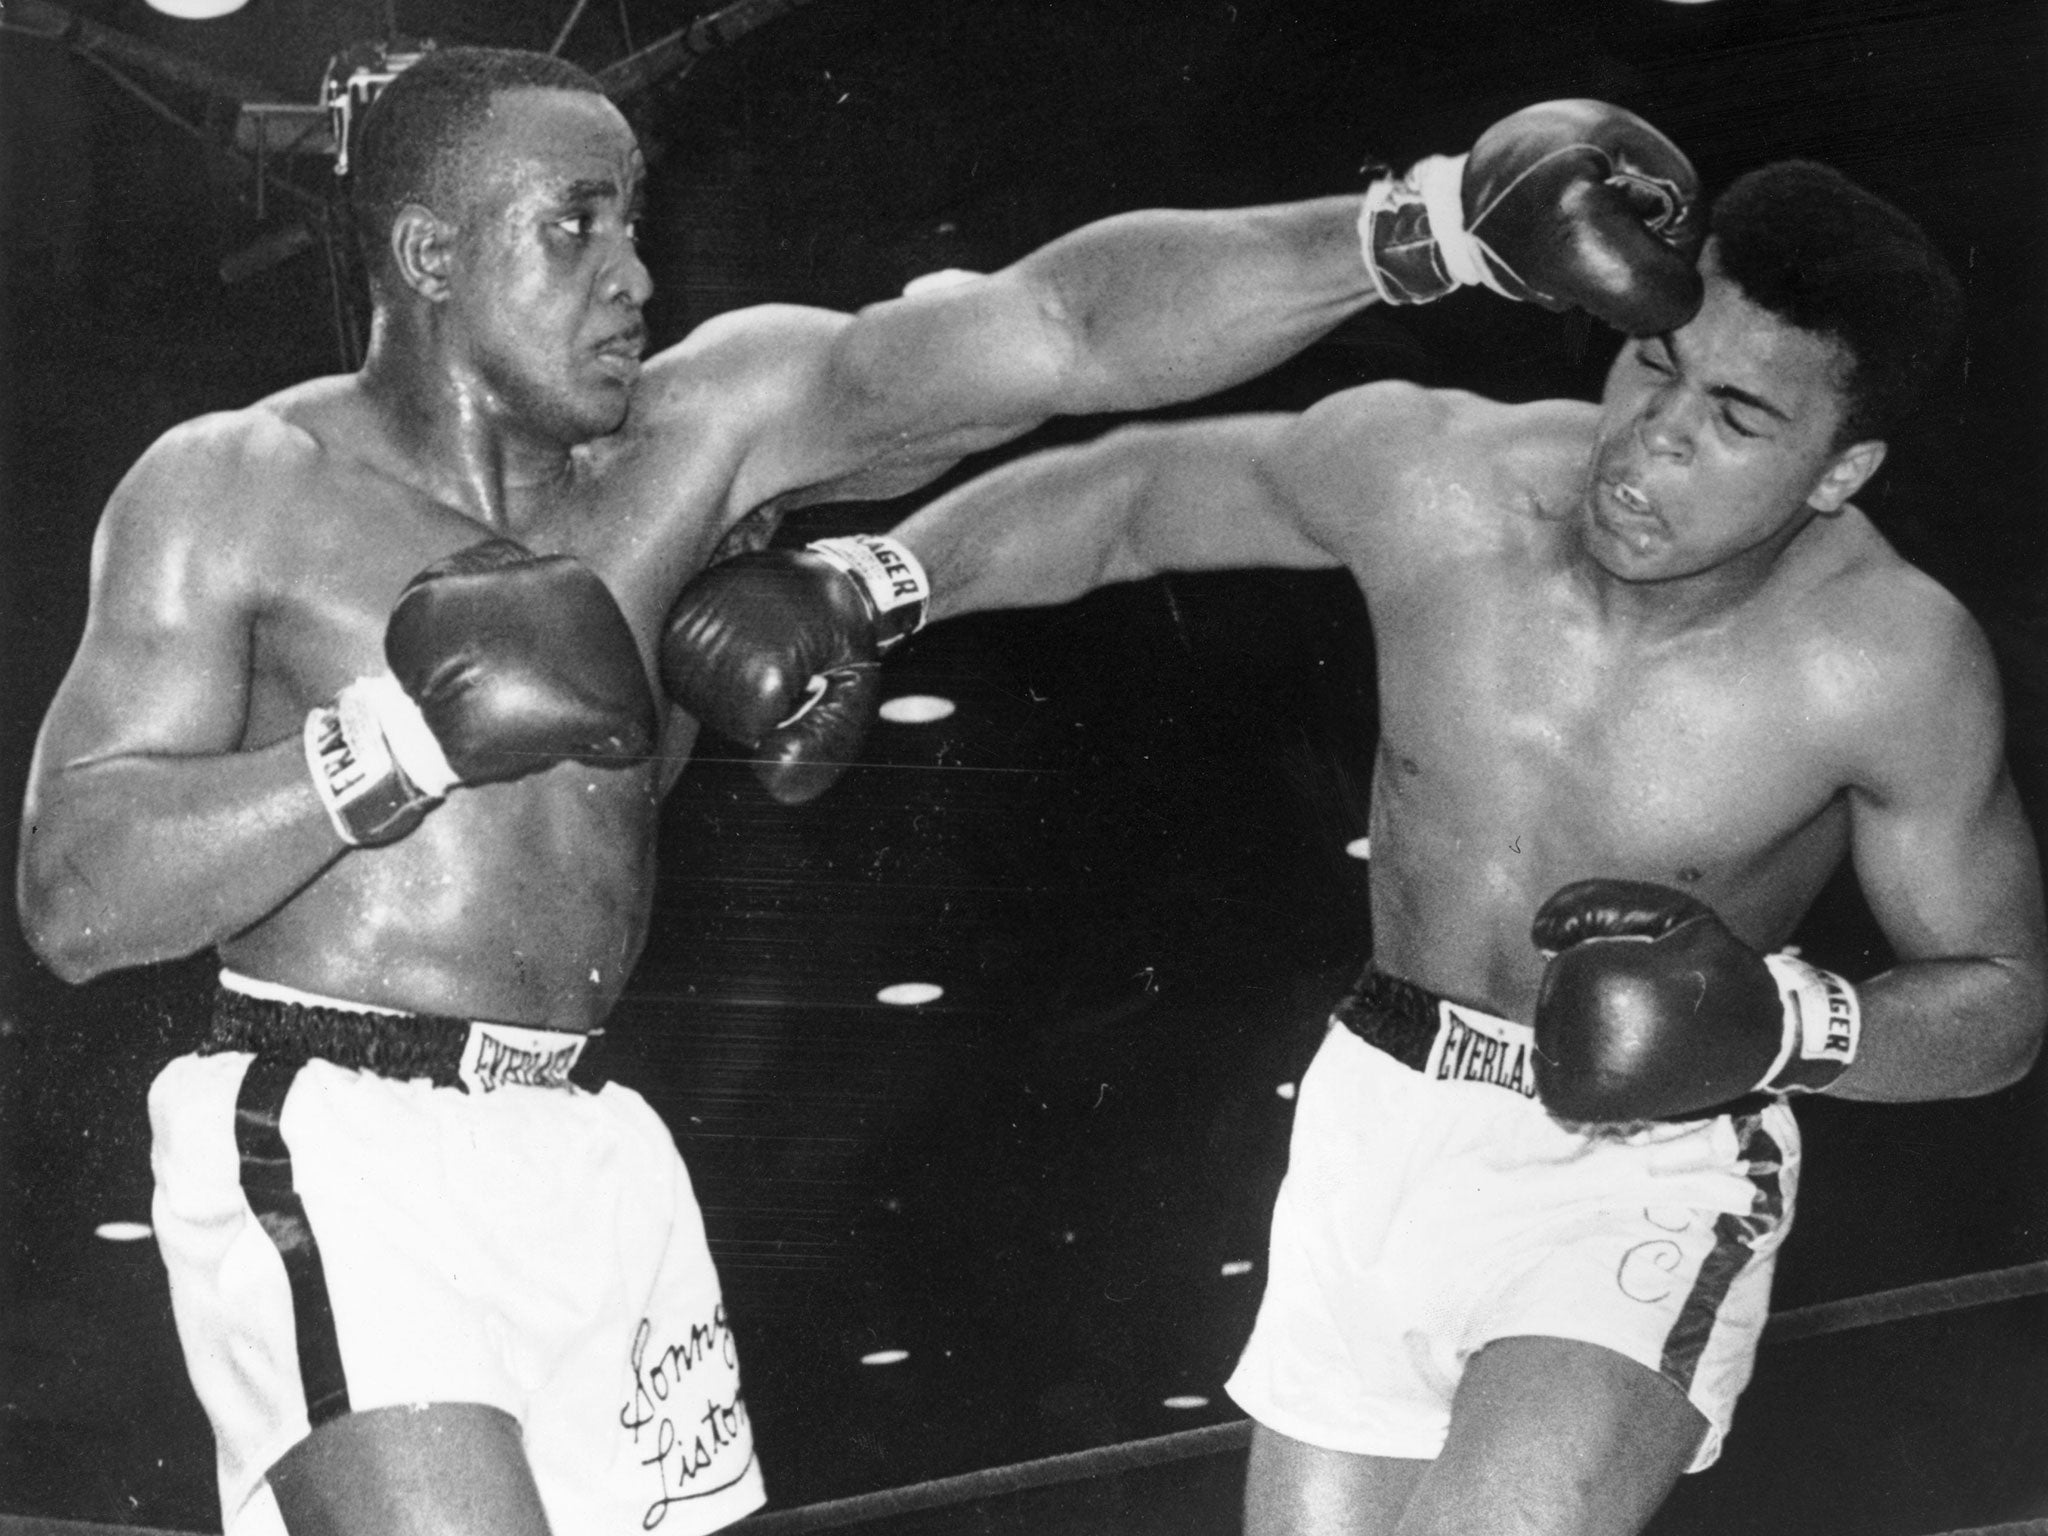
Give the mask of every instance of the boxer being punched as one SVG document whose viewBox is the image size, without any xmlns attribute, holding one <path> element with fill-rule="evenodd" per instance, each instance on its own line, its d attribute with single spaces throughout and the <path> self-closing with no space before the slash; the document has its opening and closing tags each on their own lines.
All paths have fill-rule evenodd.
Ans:
<svg viewBox="0 0 2048 1536">
<path fill-rule="evenodd" d="M 648 277 L 632 241 L 642 162 L 626 123 L 583 74 L 543 56 L 444 49 L 402 74 L 367 112 L 352 186 L 373 273 L 375 324 L 366 366 L 169 432 L 119 485 L 99 529 L 86 634 L 42 730 L 28 798 L 18 891 L 26 933 L 66 979 L 214 948 L 223 980 L 206 1047 L 169 1065 L 151 1091 L 156 1228 L 190 1372 L 215 1429 L 228 1530 L 535 1533 L 711 1530 L 762 1501 L 732 1341 L 685 1172 L 664 1126 L 617 1084 L 590 1092 L 586 1046 L 627 980 L 648 928 L 657 801 L 679 773 L 697 726 L 655 688 L 719 635 L 665 620 L 686 579 L 796 503 L 898 493 L 1056 413 L 1123 409 L 1199 395 L 1267 368 L 1381 295 L 1373 262 L 1424 294 L 1446 288 L 1399 192 L 1361 251 L 1356 196 L 1233 213 L 1138 213 L 1088 227 L 991 276 L 932 286 L 853 316 L 787 307 L 722 316 L 643 364 Z M 1607 113 L 1602 152 L 1494 198 L 1486 281 L 1519 271 L 1530 296 L 1669 325 L 1697 303 L 1685 162 L 1647 126 Z M 826 552 L 899 627 L 919 610 L 899 562 L 856 541 Z M 1505 184 L 1580 130 L 1541 115 L 1494 130 L 1489 162 Z M 808 719 L 828 747 L 847 716 L 843 667 Z"/>
<path fill-rule="evenodd" d="M 1256 1421 L 1245 1514 L 1251 1532 L 1624 1533 L 1641 1527 L 1682 1472 L 1713 1461 L 1750 1370 L 1794 1196 L 1799 1142 L 1783 1094 L 1811 1090 L 1880 1102 L 1984 1094 L 2024 1075 L 2042 1040 L 2047 942 L 2035 850 L 2004 766 L 2000 690 L 1986 642 L 1954 598 L 1901 559 L 1852 503 L 1957 318 L 1958 287 L 1921 230 L 1827 168 L 1790 162 L 1743 177 L 1714 207 L 1699 312 L 1623 345 L 1599 401 L 1510 405 L 1388 381 L 1336 395 L 1304 413 L 1140 426 L 1008 465 L 943 497 L 895 531 L 930 577 L 932 615 L 1068 600 L 1098 585 L 1171 570 L 1253 565 L 1348 568 L 1366 597 L 1376 641 L 1380 722 L 1371 821 L 1374 958 L 1302 1082 L 1261 1314 L 1229 1388 Z M 1897 964 L 1855 985 L 1776 951 L 1842 860 L 1850 859 Z"/>
</svg>

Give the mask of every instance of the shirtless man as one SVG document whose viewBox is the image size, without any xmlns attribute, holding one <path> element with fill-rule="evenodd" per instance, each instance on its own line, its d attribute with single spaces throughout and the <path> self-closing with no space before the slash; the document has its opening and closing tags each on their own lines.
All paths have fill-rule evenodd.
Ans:
<svg viewBox="0 0 2048 1536">
<path fill-rule="evenodd" d="M 762 540 L 780 510 L 811 500 L 896 494 L 1048 417 L 1187 399 L 1261 372 L 1380 295 L 1361 256 L 1358 197 L 1220 214 L 1139 213 L 1087 227 L 993 276 L 939 286 L 854 316 L 781 307 L 723 316 L 642 364 L 648 277 L 632 243 L 642 160 L 624 120 L 584 74 L 545 56 L 444 49 L 405 72 L 365 115 L 353 190 L 373 275 L 375 331 L 365 367 L 177 428 L 118 487 L 99 529 L 87 630 L 38 741 L 18 882 L 25 932 L 65 979 L 216 948 L 225 968 L 207 1045 L 168 1066 L 151 1090 L 156 1229 L 190 1373 L 215 1429 L 228 1530 L 521 1533 L 715 1529 L 763 1500 L 733 1349 L 688 1179 L 666 1129 L 635 1094 L 571 1084 L 642 948 L 650 910 L 657 806 L 692 746 L 696 722 L 655 696 L 653 675 L 687 665 L 691 625 L 665 623 L 678 589 L 720 549 Z M 1650 325 L 1695 305 L 1689 168 L 1648 126 L 1614 113 L 1607 167 L 1538 179 L 1549 208 L 1502 196 L 1502 246 L 1532 238 L 1535 291 Z M 861 672 L 821 677 L 791 798 L 857 712 Z M 895 590 L 890 546 L 833 540 L 824 551 L 906 622 L 920 594 Z M 1493 134 L 1503 172 L 1550 147 L 1544 119 Z M 1639 162 L 1652 168 L 1659 233 L 1636 217 L 1640 188 L 1602 184 Z"/>
<path fill-rule="evenodd" d="M 1685 323 L 1622 348 L 1600 401 L 1515 405 L 1388 381 L 1335 395 L 1307 412 L 1140 426 L 1010 464 L 947 495 L 893 531 L 929 571 L 933 615 L 1054 602 L 1163 571 L 1242 566 L 1345 567 L 1365 594 L 1377 644 L 1380 726 L 1371 819 L 1374 958 L 1302 1081 L 1260 1316 L 1229 1390 L 1255 1421 L 1245 1520 L 1252 1533 L 1625 1533 L 1641 1528 L 1683 1472 L 1714 1460 L 1754 1358 L 1776 1252 L 1789 1227 L 1800 1145 L 1784 1091 L 1895 1101 L 1985 1094 L 2024 1075 L 2042 1039 L 2047 944 L 2034 846 L 2003 762 L 2001 693 L 1985 640 L 1954 598 L 1902 560 L 1849 500 L 1872 473 L 1959 310 L 1956 284 L 1919 229 L 1832 171 L 1796 162 L 1747 176 L 1717 203 L 1703 256 L 1704 306 Z M 1854 985 L 1774 950 L 1848 857 L 1898 963 Z"/>
</svg>

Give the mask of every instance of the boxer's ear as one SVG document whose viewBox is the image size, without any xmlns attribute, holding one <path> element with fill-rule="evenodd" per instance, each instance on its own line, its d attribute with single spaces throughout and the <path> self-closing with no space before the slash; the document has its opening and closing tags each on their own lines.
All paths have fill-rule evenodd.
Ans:
<svg viewBox="0 0 2048 1536">
<path fill-rule="evenodd" d="M 1871 440 L 1853 444 L 1839 451 L 1823 470 L 1806 502 L 1825 516 L 1837 512 L 1876 471 L 1886 456 L 1886 445 L 1883 441 Z"/>
<path fill-rule="evenodd" d="M 423 205 L 408 202 L 394 217 L 390 233 L 390 247 L 394 267 L 402 283 L 433 303 L 446 296 L 454 249 L 455 229 Z"/>
</svg>

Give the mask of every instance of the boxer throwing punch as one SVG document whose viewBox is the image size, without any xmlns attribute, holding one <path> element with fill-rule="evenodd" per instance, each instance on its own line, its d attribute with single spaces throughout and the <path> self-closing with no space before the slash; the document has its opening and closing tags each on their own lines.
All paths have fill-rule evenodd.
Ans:
<svg viewBox="0 0 2048 1536">
<path fill-rule="evenodd" d="M 1701 259 L 1702 306 L 1641 325 L 1611 366 L 1601 401 L 1511 405 L 1389 381 L 1338 394 L 1304 413 L 1140 426 L 1010 464 L 943 497 L 895 531 L 929 574 L 932 616 L 1071 599 L 1096 586 L 1173 570 L 1255 565 L 1348 568 L 1366 597 L 1377 646 L 1380 723 L 1371 812 L 1374 957 L 1302 1081 L 1261 1312 L 1229 1389 L 1256 1422 L 1245 1515 L 1253 1533 L 1626 1533 L 1642 1527 L 1681 1473 L 1714 1460 L 1751 1367 L 1794 1197 L 1799 1140 L 1784 1094 L 1809 1090 L 1880 1102 L 1982 1094 L 2018 1080 L 2037 1056 L 2045 1012 L 2042 896 L 2034 846 L 2004 766 L 2000 691 L 1986 643 L 1954 598 L 1900 559 L 1852 502 L 1945 342 L 1960 307 L 1955 281 L 1916 225 L 1829 169 L 1791 162 L 1745 176 L 1718 201 Z M 1854 986 L 1777 950 L 1846 857 L 1897 959 Z M 1423 200 L 1429 234 L 1444 229 L 1441 200 Z"/>
<path fill-rule="evenodd" d="M 366 113 L 351 187 L 373 276 L 374 335 L 365 367 L 176 428 L 117 488 L 99 528 L 85 636 L 42 728 L 28 796 L 18 890 L 25 932 L 66 979 L 213 949 L 224 967 L 208 1040 L 152 1086 L 154 1223 L 190 1373 L 214 1428 L 226 1529 L 242 1532 L 705 1532 L 763 1500 L 733 1344 L 687 1176 L 667 1129 L 616 1083 L 589 1092 L 589 1045 L 635 964 L 650 918 L 656 806 L 689 752 L 697 725 L 653 688 L 693 642 L 663 630 L 675 594 L 717 551 L 760 541 L 780 510 L 807 501 L 898 493 L 1056 413 L 1124 409 L 1199 395 L 1270 367 L 1379 295 L 1358 250 L 1356 196 L 1227 213 L 1136 213 L 1084 228 L 998 273 L 847 315 L 781 307 L 724 315 L 642 364 L 649 279 L 633 247 L 642 164 L 630 130 L 588 76 L 544 55 L 444 49 L 408 69 Z M 905 622 L 922 599 L 858 542 L 830 551 Z M 1597 196 L 1595 244 L 1656 242 Z M 1586 217 L 1560 196 L 1548 223 Z"/>
</svg>

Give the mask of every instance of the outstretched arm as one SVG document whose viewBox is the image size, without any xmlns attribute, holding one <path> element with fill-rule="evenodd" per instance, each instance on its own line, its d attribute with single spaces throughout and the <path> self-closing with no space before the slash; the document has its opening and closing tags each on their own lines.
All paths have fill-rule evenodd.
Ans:
<svg viewBox="0 0 2048 1536">
<path fill-rule="evenodd" d="M 943 497 L 884 537 L 861 536 L 738 556 L 707 569 L 685 588 L 669 616 L 660 656 L 667 695 L 709 727 L 751 748 L 757 772 L 775 796 L 795 804 L 819 794 L 854 756 L 875 702 L 878 657 L 929 613 L 944 617 L 982 608 L 1060 604 L 1102 584 L 1181 569 L 1251 566 L 1332 567 L 1372 559 L 1394 478 L 1419 455 L 1437 453 L 1459 415 L 1444 397 L 1408 384 L 1382 383 L 1335 395 L 1301 416 L 1258 415 L 1125 428 L 1087 446 L 1036 454 L 979 478 Z"/>
<path fill-rule="evenodd" d="M 929 618 L 937 619 L 982 609 L 1062 604 L 1096 587 L 1178 569 L 1335 565 L 1339 558 L 1312 537 L 1293 489 L 1289 453 L 1302 431 L 1302 417 L 1252 414 L 1183 424 L 1126 427 L 1085 445 L 1031 455 L 985 474 L 938 499 L 893 531 L 926 569 L 932 590 Z"/>
<path fill-rule="evenodd" d="M 1088 225 L 993 275 L 935 287 L 846 317 L 737 317 L 702 328 L 704 352 L 739 350 L 753 326 L 778 327 L 781 369 L 735 488 L 737 512 L 794 492 L 820 496 L 841 481 L 895 485 L 1020 434 L 1051 415 L 1133 410 L 1202 396 L 1270 369 L 1370 302 L 1428 302 L 1468 282 L 1555 308 L 1580 306 L 1632 332 L 1663 331 L 1687 319 L 1699 302 L 1697 184 L 1682 154 L 1641 119 L 1599 102 L 1562 102 L 1526 109 L 1493 126 L 1466 156 L 1425 160 L 1405 178 L 1383 177 L 1364 195 L 1226 212 L 1135 212 Z"/>
</svg>

